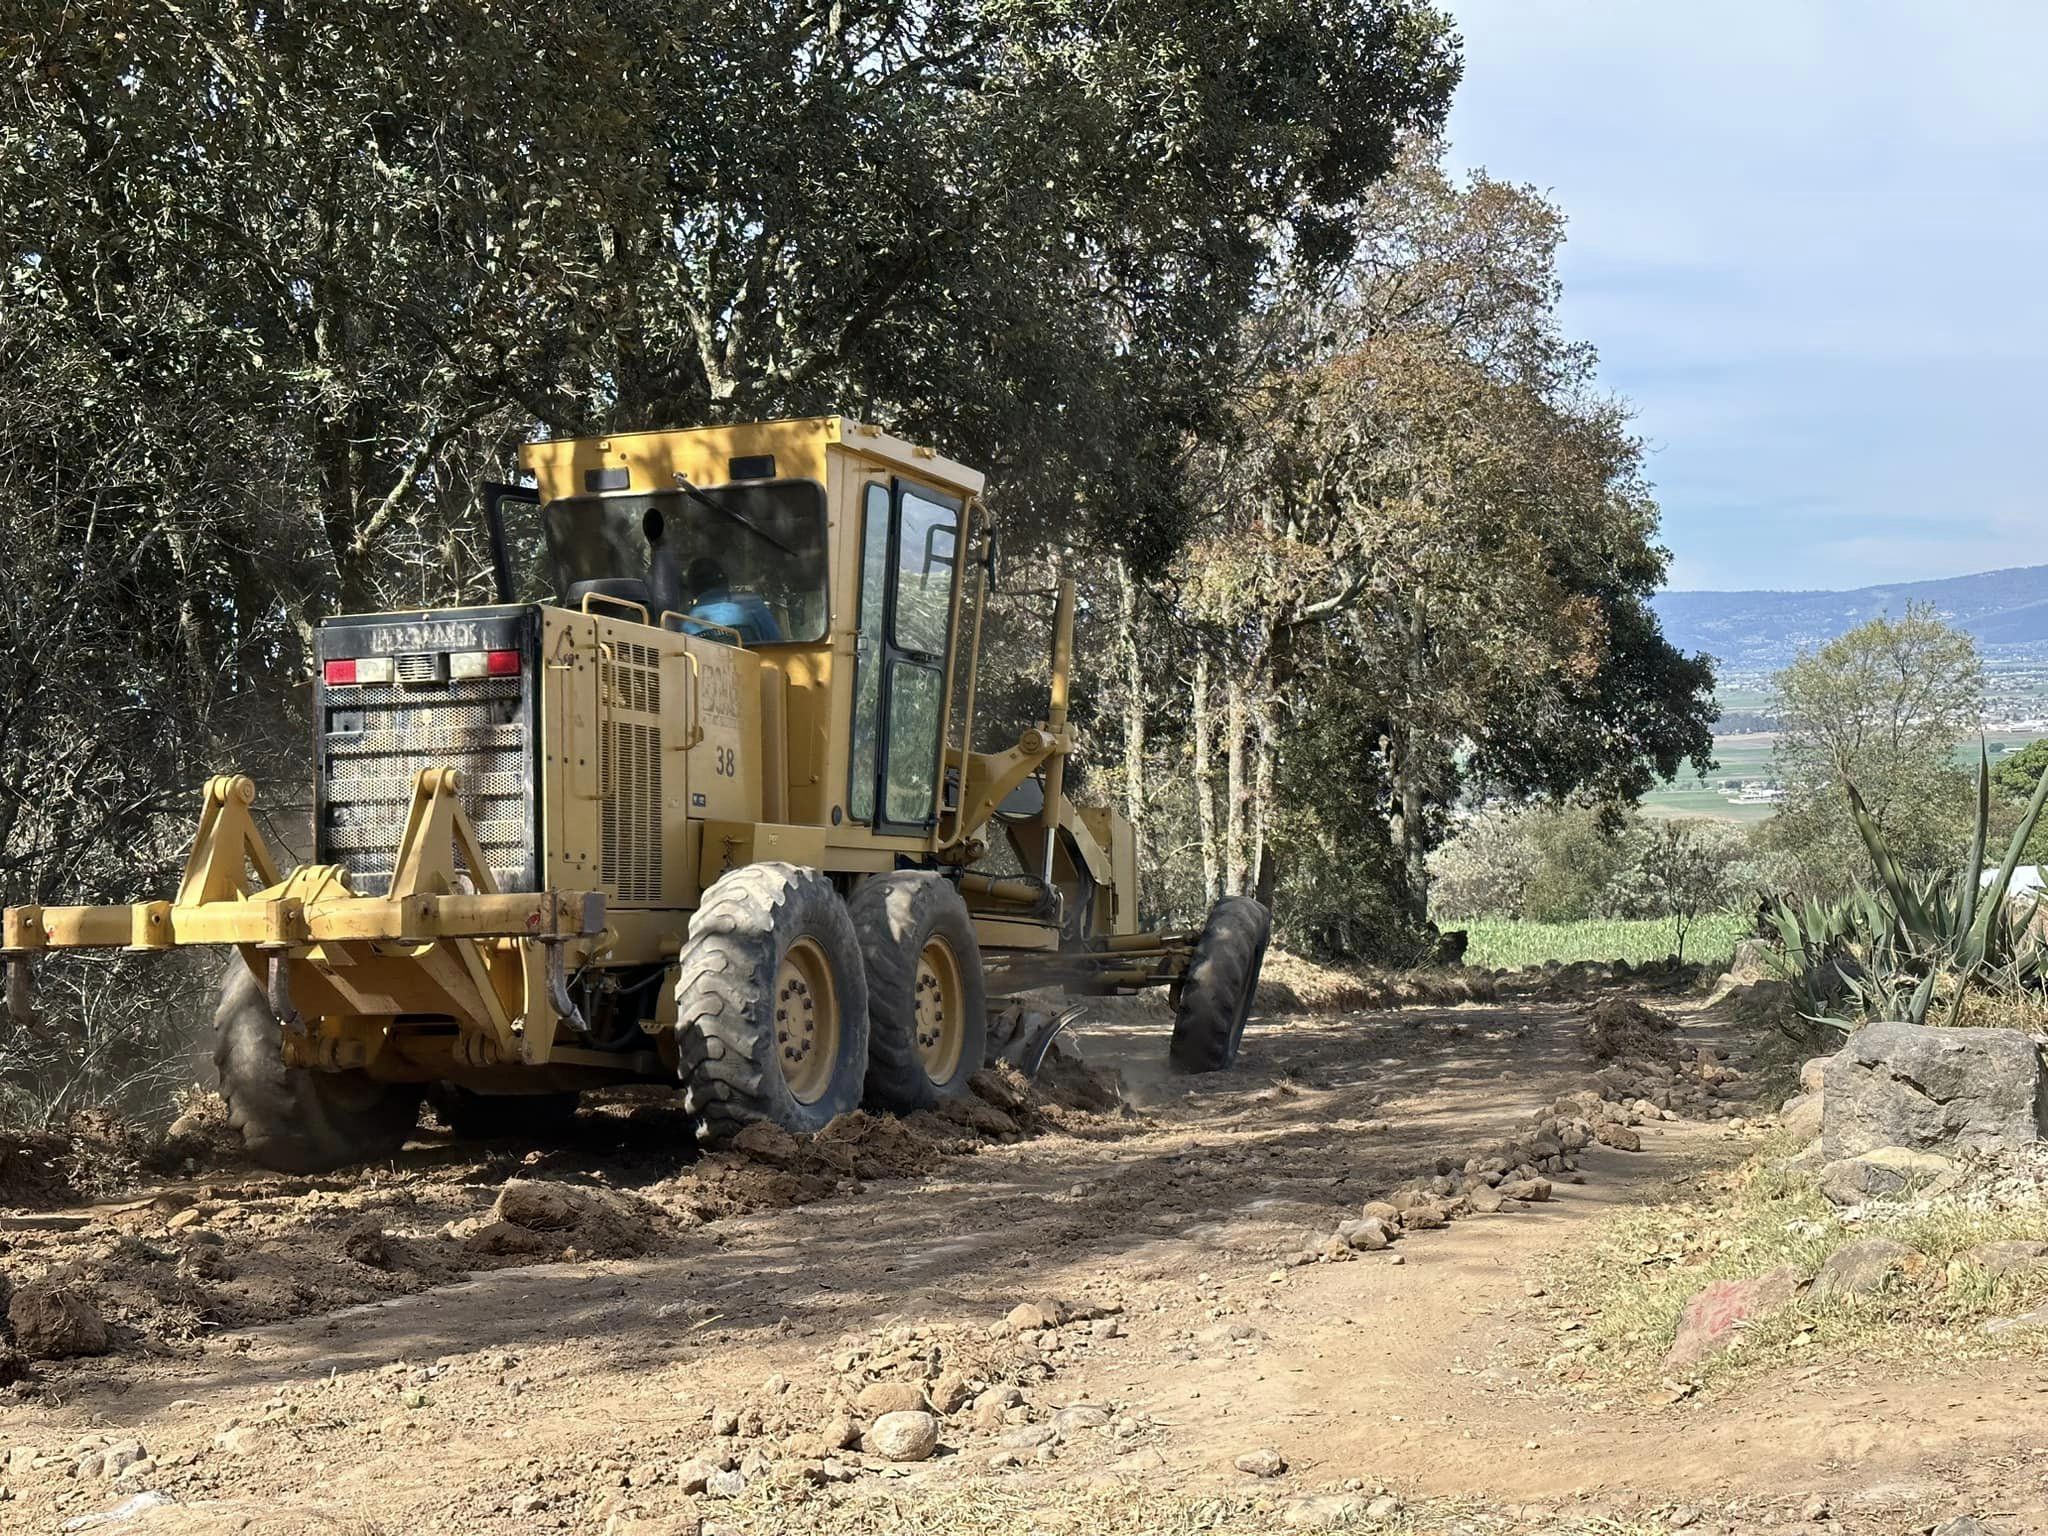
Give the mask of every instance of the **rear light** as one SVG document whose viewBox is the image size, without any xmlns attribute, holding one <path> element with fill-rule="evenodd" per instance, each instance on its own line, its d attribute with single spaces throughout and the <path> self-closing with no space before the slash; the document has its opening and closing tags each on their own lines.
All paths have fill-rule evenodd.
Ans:
<svg viewBox="0 0 2048 1536">
<path fill-rule="evenodd" d="M 520 675 L 522 670 L 520 653 L 516 650 L 494 650 L 450 653 L 448 657 L 448 675 L 451 680 L 476 680 L 491 677 L 515 677 Z"/>
<path fill-rule="evenodd" d="M 368 684 L 389 684 L 393 678 L 393 663 L 390 657 L 332 658 L 323 664 L 324 681 L 330 686 Z"/>
</svg>

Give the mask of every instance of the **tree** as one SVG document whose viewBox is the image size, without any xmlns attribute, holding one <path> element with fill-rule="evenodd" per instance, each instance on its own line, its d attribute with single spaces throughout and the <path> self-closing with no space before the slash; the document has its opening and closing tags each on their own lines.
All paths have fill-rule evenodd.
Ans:
<svg viewBox="0 0 2048 1536">
<path fill-rule="evenodd" d="M 1411 919 L 1427 916 L 1427 853 L 1470 767 L 1487 788 L 1510 799 L 1585 793 L 1628 804 L 1688 756 L 1704 763 L 1711 748 L 1710 668 L 1665 643 L 1646 602 L 1664 574 L 1655 516 L 1624 407 L 1594 393 L 1592 351 L 1562 336 L 1555 317 L 1561 214 L 1533 191 L 1476 175 L 1459 183 L 1442 169 L 1440 144 L 1423 142 L 1367 200 L 1357 253 L 1335 283 L 1295 271 L 1253 323 L 1250 351 L 1257 364 L 1229 436 L 1196 452 L 1192 469 L 1205 519 L 1180 562 L 1179 607 L 1226 660 L 1224 885 L 1241 889 L 1265 853 L 1284 718 L 1310 707 L 1326 670 L 1354 670 L 1354 764 L 1342 791 L 1381 798 Z"/>
<path fill-rule="evenodd" d="M 1846 809 L 1846 785 L 1854 782 L 1894 855 L 1911 868 L 1940 867 L 1963 835 L 1963 818 L 1974 800 L 1968 775 L 1954 760 L 1955 745 L 1980 723 L 1983 694 L 1982 668 L 1971 636 L 1944 624 L 1929 605 L 1912 605 L 1901 618 L 1875 618 L 1797 659 L 1773 678 L 1774 710 L 1782 723 L 1775 756 L 1785 798 L 1769 827 L 1769 842 L 1796 857 L 1807 889 L 1838 893 L 1869 869 L 1867 852 Z"/>
<path fill-rule="evenodd" d="M 1669 919 L 1674 925 L 1675 958 L 1683 962 L 1687 936 L 1700 918 L 1734 907 L 1754 890 L 1755 876 L 1747 837 L 1738 825 L 1696 817 L 1645 819 L 1631 831 L 1628 865 L 1606 894 L 1605 907 L 1614 916 Z"/>
</svg>

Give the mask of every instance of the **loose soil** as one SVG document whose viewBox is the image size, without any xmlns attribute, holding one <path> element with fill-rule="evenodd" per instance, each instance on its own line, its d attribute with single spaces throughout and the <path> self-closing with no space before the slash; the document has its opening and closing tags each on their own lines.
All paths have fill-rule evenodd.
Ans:
<svg viewBox="0 0 2048 1536">
<path fill-rule="evenodd" d="M 1975 1513 L 1992 1532 L 2048 1529 L 2048 1454 L 2034 1420 L 2048 1390 L 2034 1360 L 1837 1359 L 1742 1378 L 1693 1395 L 1576 1366 L 1583 1323 L 1545 1293 L 1540 1277 L 1614 1213 L 1716 1175 L 1744 1157 L 1768 1124 L 1649 1122 L 1637 1154 L 1592 1146 L 1546 1201 L 1406 1235 L 1392 1249 L 1305 1261 L 1363 1204 L 1454 1166 L 1592 1080 L 1591 994 L 1508 988 L 1489 1001 L 1257 1016 L 1235 1071 L 1197 1080 L 1167 1075 L 1162 1017 L 1150 1006 L 1105 1007 L 1036 1089 L 1006 1076 L 948 1116 L 853 1120 L 807 1145 L 768 1135 L 735 1152 L 695 1158 L 675 1105 L 647 1096 L 587 1107 L 565 1146 L 460 1146 L 427 1132 L 392 1165 L 316 1181 L 197 1166 L 100 1205 L 49 1204 L 60 1185 L 11 1186 L 0 1263 L 15 1284 L 54 1279 L 93 1296 L 115 1331 L 115 1354 L 44 1365 L 0 1395 L 0 1531 L 689 1533 L 1275 1530 L 1335 1522 L 1366 1531 L 1900 1532 Z M 951 1410 L 932 1459 L 900 1465 L 835 1444 L 842 1412 L 864 1428 L 890 1396 Z M 1645 1002 L 1741 1065 L 1737 1027 L 1691 1000 L 1615 987 L 1600 997 Z M 694 1486 L 725 1462 L 723 1477 L 724 1500 Z"/>
</svg>

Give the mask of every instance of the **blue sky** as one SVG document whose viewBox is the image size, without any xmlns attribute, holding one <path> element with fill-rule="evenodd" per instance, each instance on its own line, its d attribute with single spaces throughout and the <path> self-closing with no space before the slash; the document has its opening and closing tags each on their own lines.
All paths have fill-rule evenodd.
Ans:
<svg viewBox="0 0 2048 1536">
<path fill-rule="evenodd" d="M 2048 48 L 2048 4 L 1824 0 L 1682 5 L 1663 0 L 1445 0 L 1466 38 L 1467 73 L 1449 124 L 1455 161 L 1545 189 L 1571 219 L 1563 261 L 1565 326 L 1599 346 L 1604 384 L 1633 401 L 1662 507 L 1673 587 L 1838 588 L 2048 562 L 2048 97 L 2039 76 Z"/>
</svg>

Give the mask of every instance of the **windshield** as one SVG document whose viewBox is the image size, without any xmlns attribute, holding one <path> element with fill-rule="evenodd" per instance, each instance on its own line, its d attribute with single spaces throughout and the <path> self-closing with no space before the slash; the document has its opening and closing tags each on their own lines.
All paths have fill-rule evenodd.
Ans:
<svg viewBox="0 0 2048 1536">
<path fill-rule="evenodd" d="M 825 637 L 827 618 L 826 508 L 823 488 L 813 480 L 743 482 L 703 489 L 694 496 L 680 489 L 641 495 L 574 498 L 549 503 L 542 517 L 558 591 L 566 600 L 574 583 L 623 578 L 645 582 L 654 616 L 665 610 L 694 615 L 725 630 L 736 630 L 751 643 L 782 641 L 813 643 Z"/>
</svg>

